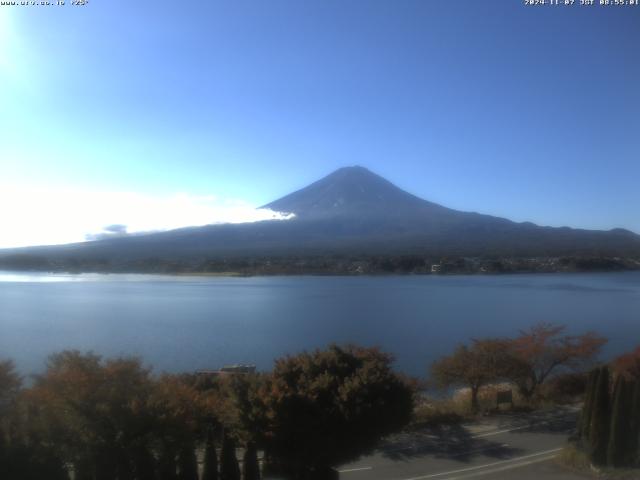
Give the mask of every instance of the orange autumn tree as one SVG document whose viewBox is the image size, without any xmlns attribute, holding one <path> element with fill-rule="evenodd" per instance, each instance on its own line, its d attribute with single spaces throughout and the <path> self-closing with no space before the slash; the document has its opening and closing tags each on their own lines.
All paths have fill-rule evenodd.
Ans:
<svg viewBox="0 0 640 480">
<path fill-rule="evenodd" d="M 621 374 L 625 376 L 627 380 L 636 380 L 640 381 L 640 345 L 634 350 L 616 358 L 613 362 L 614 371 L 618 374 Z"/>
<path fill-rule="evenodd" d="M 154 420 L 153 425 L 153 448 L 158 456 L 158 468 L 161 478 L 175 478 L 176 471 L 180 471 L 180 480 L 198 480 L 196 450 L 199 442 L 206 434 L 211 424 L 213 414 L 208 410 L 209 402 L 205 395 L 190 384 L 188 376 L 164 374 L 155 383 L 146 405 Z"/>
<path fill-rule="evenodd" d="M 512 354 L 517 361 L 512 364 L 512 370 L 509 375 L 525 398 L 531 398 L 542 384 L 553 374 L 563 369 L 584 370 L 591 364 L 607 340 L 594 332 L 588 332 L 579 336 L 564 335 L 565 326 L 552 324 L 543 322 L 535 325 L 527 330 L 521 331 L 519 336 L 511 341 L 510 347 Z"/>
<path fill-rule="evenodd" d="M 149 371 L 137 358 L 123 358 L 104 360 L 98 355 L 73 351 L 66 351 L 50 356 L 45 374 L 38 377 L 29 393 L 29 399 L 33 412 L 32 423 L 39 423 L 38 435 L 43 441 L 55 447 L 66 462 L 74 464 L 75 478 L 96 478 L 108 480 L 121 476 L 132 469 L 132 454 L 146 445 L 155 420 L 149 413 L 146 402 L 154 386 Z"/>
<path fill-rule="evenodd" d="M 9 360 L 0 361 L 0 466 L 1 465 L 6 444 L 10 444 L 10 433 L 13 429 L 11 425 L 15 419 L 14 412 L 21 389 L 22 384 L 22 380 L 15 370 L 15 366 L 13 362 Z M 0 473 L 2 473 L 2 469 L 0 467 Z"/>
<path fill-rule="evenodd" d="M 22 383 L 20 376 L 16 373 L 14 363 L 9 360 L 0 361 L 0 436 L 2 435 L 2 422 L 12 406 L 16 399 L 20 390 Z M 3 441 L 1 437 L 0 442 Z"/>
<path fill-rule="evenodd" d="M 470 345 L 459 345 L 453 353 L 434 362 L 431 367 L 431 376 L 440 388 L 448 388 L 458 386 L 468 388 L 470 393 L 471 410 L 476 413 L 479 409 L 479 403 L 478 396 L 481 388 L 489 384 L 505 379 L 508 373 L 513 370 L 513 364 L 514 360 L 509 351 L 510 340 L 495 338 L 487 339 L 473 339 Z"/>
</svg>

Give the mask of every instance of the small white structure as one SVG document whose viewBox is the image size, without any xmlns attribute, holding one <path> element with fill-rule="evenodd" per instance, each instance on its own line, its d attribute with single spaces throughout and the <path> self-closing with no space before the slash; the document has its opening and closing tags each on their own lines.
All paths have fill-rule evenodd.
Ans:
<svg viewBox="0 0 640 480">
<path fill-rule="evenodd" d="M 232 365 L 228 365 L 224 366 L 217 370 L 200 370 L 196 372 L 197 375 L 210 376 L 216 377 L 217 376 L 240 375 L 250 374 L 255 373 L 256 369 L 256 365 L 250 364 L 236 364 Z"/>
</svg>

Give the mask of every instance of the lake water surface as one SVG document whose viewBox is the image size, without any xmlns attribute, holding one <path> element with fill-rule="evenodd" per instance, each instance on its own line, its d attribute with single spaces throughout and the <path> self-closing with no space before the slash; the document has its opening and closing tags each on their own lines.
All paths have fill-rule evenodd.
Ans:
<svg viewBox="0 0 640 480">
<path fill-rule="evenodd" d="M 259 369 L 268 370 L 277 356 L 326 345 L 331 342 L 354 342 L 365 345 L 379 345 L 396 355 L 398 368 L 410 374 L 424 376 L 429 363 L 472 337 L 518 334 L 518 330 L 540 321 L 566 324 L 571 334 L 594 330 L 610 339 L 603 356 L 607 357 L 640 345 L 640 272 L 603 274 L 556 274 L 476 276 L 292 277 L 263 277 L 241 278 L 128 275 L 75 275 L 29 274 L 0 272 L 0 358 L 12 358 L 24 374 L 42 371 L 47 355 L 65 349 L 91 350 L 104 355 L 139 355 L 157 371 L 190 371 L 236 363 L 256 363 Z"/>
</svg>

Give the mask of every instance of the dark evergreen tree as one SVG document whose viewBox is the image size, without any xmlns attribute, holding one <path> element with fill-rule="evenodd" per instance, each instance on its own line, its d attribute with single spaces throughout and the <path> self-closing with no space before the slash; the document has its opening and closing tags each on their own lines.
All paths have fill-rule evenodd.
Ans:
<svg viewBox="0 0 640 480">
<path fill-rule="evenodd" d="M 11 444 L 5 446 L 4 454 L 0 451 L 0 479 L 5 480 L 70 480 L 66 467 L 59 457 L 52 452 L 37 446 L 28 446 L 20 444 Z"/>
<path fill-rule="evenodd" d="M 276 476 L 282 473 L 282 466 L 274 456 L 269 452 L 268 447 L 263 451 L 262 474 L 265 476 L 271 475 L 272 476 Z"/>
<path fill-rule="evenodd" d="M 5 456 L 6 447 L 5 443 L 5 435 L 2 428 L 2 426 L 0 423 L 0 462 L 2 462 L 4 460 Z M 0 463 L 0 467 L 1 465 L 2 467 L 3 463 Z"/>
<path fill-rule="evenodd" d="M 84 456 L 74 461 L 74 480 L 92 480 L 93 478 L 92 468 L 90 460 Z"/>
<path fill-rule="evenodd" d="M 240 471 L 237 459 L 235 442 L 230 436 L 225 433 L 224 435 L 221 456 L 220 480 L 240 480 Z"/>
<path fill-rule="evenodd" d="M 607 464 L 616 467 L 622 467 L 628 454 L 627 450 L 628 434 L 630 403 L 628 398 L 626 382 L 623 375 L 618 375 L 616 379 L 615 384 L 611 409 L 611 419 L 610 432 L 607 453 Z"/>
<path fill-rule="evenodd" d="M 625 463 L 628 465 L 636 465 L 639 457 L 640 437 L 640 380 L 635 380 L 627 385 L 630 392 L 631 400 L 630 412 L 629 416 L 628 445 L 627 457 L 625 459 Z"/>
<path fill-rule="evenodd" d="M 137 447 L 132 454 L 132 459 L 134 467 L 136 480 L 155 480 L 155 459 L 147 447 Z"/>
<path fill-rule="evenodd" d="M 119 451 L 116 457 L 117 461 L 117 480 L 134 480 L 134 469 L 130 453 L 125 450 Z"/>
<path fill-rule="evenodd" d="M 94 475 L 95 480 L 117 480 L 117 470 L 118 464 L 117 457 L 111 448 L 98 449 L 93 456 Z"/>
<path fill-rule="evenodd" d="M 158 462 L 158 476 L 159 480 L 177 480 L 176 470 L 177 470 L 175 455 L 173 451 L 165 448 L 161 451 L 160 456 Z"/>
<path fill-rule="evenodd" d="M 178 457 L 178 480 L 198 480 L 197 464 L 197 460 L 195 452 L 195 448 L 193 445 L 187 444 L 181 450 Z"/>
<path fill-rule="evenodd" d="M 69 480 L 69 473 L 63 461 L 51 451 L 47 451 L 39 455 L 32 464 L 35 463 L 36 474 L 32 476 L 33 480 L 46 478 L 48 480 Z"/>
<path fill-rule="evenodd" d="M 607 451 L 609 435 L 610 417 L 609 375 L 609 368 L 605 366 L 600 368 L 598 376 L 596 389 L 593 401 L 592 414 L 590 425 L 589 440 L 589 457 L 592 463 L 599 465 L 605 465 L 607 458 Z"/>
<path fill-rule="evenodd" d="M 589 374 L 585 391 L 585 395 L 583 407 L 579 425 L 579 430 L 578 434 L 580 441 L 583 445 L 588 442 L 591 417 L 592 417 L 593 401 L 597 384 L 598 369 L 593 369 Z"/>
<path fill-rule="evenodd" d="M 260 472 L 257 454 L 257 450 L 256 446 L 254 442 L 249 442 L 246 447 L 243 459 L 243 480 L 260 480 Z"/>
<path fill-rule="evenodd" d="M 210 434 L 207 439 L 205 447 L 204 467 L 202 480 L 218 480 L 219 477 L 218 472 L 218 464 L 216 451 L 215 446 L 212 435 Z"/>
<path fill-rule="evenodd" d="M 268 433 L 263 443 L 277 467 L 289 469 L 293 478 L 306 478 L 315 472 L 326 471 L 328 467 L 349 462 L 375 447 L 382 438 L 400 430 L 411 420 L 414 404 L 414 383 L 395 373 L 392 367 L 392 357 L 376 348 L 331 345 L 326 349 L 287 357 L 277 360 L 269 379 L 260 389 L 259 401 L 263 403 Z M 492 344 L 490 351 L 495 352 Z"/>
</svg>

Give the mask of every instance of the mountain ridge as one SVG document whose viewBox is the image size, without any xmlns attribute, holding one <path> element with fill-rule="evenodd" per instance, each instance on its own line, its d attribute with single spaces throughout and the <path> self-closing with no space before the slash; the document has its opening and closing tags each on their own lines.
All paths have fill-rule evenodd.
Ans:
<svg viewBox="0 0 640 480">
<path fill-rule="evenodd" d="M 294 213 L 299 217 L 314 218 L 348 214 L 361 216 L 370 213 L 370 209 L 377 208 L 386 213 L 401 208 L 424 209 L 439 209 L 451 211 L 445 207 L 428 201 L 402 190 L 391 182 L 361 166 L 354 166 L 341 168 L 303 188 L 260 207 L 282 212 Z"/>
<path fill-rule="evenodd" d="M 324 256 L 398 255 L 480 257 L 556 257 L 563 256 L 628 257 L 640 258 L 640 236 L 625 229 L 614 229 L 608 231 L 539 226 L 529 222 L 518 223 L 507 219 L 478 213 L 454 210 L 413 195 L 363 167 L 356 166 L 342 168 L 305 187 L 260 207 L 295 214 L 291 220 L 268 220 L 252 223 L 210 225 L 57 246 L 5 250 L 0 252 L 0 267 L 4 258 L 13 255 L 28 255 L 42 257 L 47 265 L 83 264 L 126 265 L 132 270 L 145 261 L 172 262 L 202 262 L 233 258 L 253 259 Z"/>
</svg>

